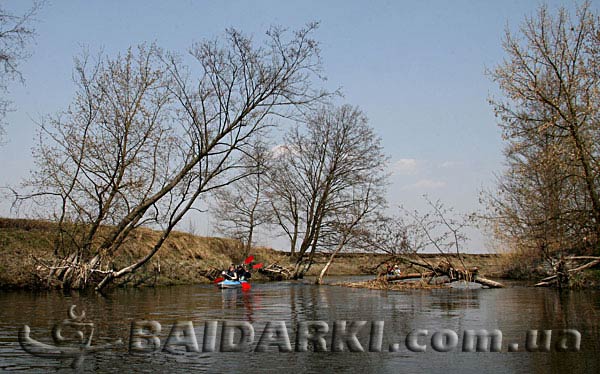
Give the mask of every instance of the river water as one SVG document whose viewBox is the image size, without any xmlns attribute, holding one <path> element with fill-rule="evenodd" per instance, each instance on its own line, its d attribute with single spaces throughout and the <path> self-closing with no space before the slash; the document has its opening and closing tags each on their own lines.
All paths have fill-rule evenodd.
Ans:
<svg viewBox="0 0 600 374">
<path fill-rule="evenodd" d="M 0 292 L 0 370 L 31 372 L 71 372 L 72 359 L 35 357 L 24 351 L 18 341 L 19 330 L 25 325 L 30 327 L 30 338 L 52 345 L 51 331 L 54 325 L 66 318 L 69 305 L 77 305 L 76 312 L 86 311 L 85 321 L 94 325 L 93 346 L 122 338 L 124 345 L 86 356 L 78 365 L 78 371 L 109 373 L 124 372 L 170 372 L 265 373 L 325 372 L 382 373 L 414 372 L 509 373 L 600 373 L 600 291 L 574 291 L 561 293 L 554 290 L 525 287 L 514 283 L 503 289 L 452 289 L 385 291 L 346 288 L 332 285 L 316 286 L 306 282 L 254 283 L 250 291 L 217 289 L 211 285 L 180 286 L 137 290 L 118 289 L 107 295 L 51 292 L 37 293 L 14 291 Z M 169 332 L 175 323 L 192 321 L 193 333 L 202 351 L 205 321 L 218 321 L 219 340 L 223 321 L 249 322 L 255 332 L 254 345 L 248 344 L 246 352 L 190 352 L 168 353 L 162 350 L 144 354 L 134 354 L 129 348 L 132 321 L 154 320 L 163 327 L 157 335 L 162 347 L 169 341 Z M 553 343 L 551 352 L 525 352 L 526 332 L 532 329 L 553 331 L 553 338 L 566 329 L 577 330 L 581 335 L 579 351 L 557 352 Z M 366 352 L 330 352 L 334 321 L 352 321 L 369 321 L 356 336 Z M 295 351 L 299 322 L 323 321 L 331 328 L 325 336 L 328 352 L 304 352 Z M 502 352 L 464 352 L 462 346 L 465 330 L 497 329 L 502 332 Z M 266 352 L 253 352 L 268 321 L 284 321 L 294 351 L 279 353 L 275 347 Z M 384 321 L 382 352 L 369 352 L 370 321 Z M 432 348 L 431 336 L 448 330 L 454 331 L 460 340 L 452 349 L 452 338 L 442 340 L 451 348 L 449 352 L 439 352 Z M 418 344 L 426 347 L 424 352 L 413 352 L 405 346 L 406 335 L 417 329 L 426 329 L 427 333 L 418 337 Z M 519 343 L 518 352 L 508 352 L 509 343 Z M 66 346 L 74 346 L 65 327 Z M 575 351 L 573 340 L 568 340 L 567 348 Z"/>
</svg>

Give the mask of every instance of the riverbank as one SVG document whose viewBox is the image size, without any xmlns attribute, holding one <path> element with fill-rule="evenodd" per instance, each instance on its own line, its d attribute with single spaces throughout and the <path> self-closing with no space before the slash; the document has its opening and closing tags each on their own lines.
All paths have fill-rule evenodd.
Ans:
<svg viewBox="0 0 600 374">
<path fill-rule="evenodd" d="M 233 240 L 222 238 L 197 236 L 181 232 L 173 232 L 158 253 L 145 265 L 132 275 L 122 280 L 121 285 L 128 287 L 177 285 L 210 282 L 200 274 L 208 269 L 215 268 L 224 269 L 231 263 L 240 263 L 243 259 L 243 251 L 241 245 Z M 44 272 L 49 270 L 42 264 L 52 264 L 57 258 L 54 253 L 54 246 L 56 235 L 55 224 L 47 221 L 0 218 L 0 288 L 45 288 L 42 278 Z M 136 229 L 113 259 L 114 268 L 120 268 L 130 264 L 148 253 L 159 236 L 159 232 L 144 228 Z M 255 248 L 252 253 L 258 262 L 270 263 L 283 261 L 286 255 L 268 248 Z"/>
<path fill-rule="evenodd" d="M 209 269 L 223 269 L 231 263 L 239 263 L 243 261 L 245 254 L 239 242 L 223 238 L 198 236 L 181 232 L 174 232 L 157 255 L 134 275 L 124 280 L 122 285 L 127 287 L 206 283 L 211 281 L 202 275 Z M 44 288 L 41 277 L 46 270 L 42 264 L 50 264 L 54 259 L 55 224 L 46 221 L 34 220 L 0 218 L 0 288 Z M 388 256 L 381 254 L 353 253 L 342 253 L 337 256 L 327 275 L 362 275 L 377 274 L 376 267 L 385 261 Z M 113 259 L 116 268 L 124 266 L 141 257 L 149 251 L 153 242 L 159 236 L 158 232 L 148 229 L 138 229 L 124 246 L 122 251 Z M 489 276 L 499 275 L 501 270 L 501 260 L 499 255 L 489 254 L 465 254 L 464 259 L 466 266 L 478 266 L 481 272 Z M 288 253 L 265 247 L 256 247 L 251 252 L 257 262 L 267 265 L 276 263 L 282 266 L 291 267 L 293 262 Z M 317 276 L 328 259 L 328 254 L 317 254 L 313 265 L 306 276 Z M 435 263 L 441 261 L 441 256 L 433 254 L 424 254 L 428 261 Z M 252 279 L 259 280 L 266 280 L 265 276 L 255 273 Z"/>
</svg>

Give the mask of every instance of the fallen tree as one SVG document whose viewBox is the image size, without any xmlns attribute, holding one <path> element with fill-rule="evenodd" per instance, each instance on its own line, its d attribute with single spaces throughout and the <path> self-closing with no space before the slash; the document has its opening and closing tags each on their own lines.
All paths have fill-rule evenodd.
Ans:
<svg viewBox="0 0 600 374">
<path fill-rule="evenodd" d="M 572 257 L 562 258 L 558 260 L 553 268 L 555 273 L 554 275 L 544 278 L 534 285 L 537 287 L 546 287 L 555 286 L 559 288 L 570 288 L 570 280 L 572 275 L 582 272 L 584 270 L 600 265 L 600 257 L 590 256 L 570 256 Z M 583 260 L 593 260 L 581 265 L 569 269 L 569 263 L 575 263 Z"/>
<path fill-rule="evenodd" d="M 424 197 L 430 208 L 429 212 L 422 213 L 403 210 L 403 217 L 381 217 L 377 226 L 365 236 L 365 240 L 375 251 L 387 253 L 390 257 L 377 265 L 376 270 L 385 264 L 404 263 L 424 270 L 416 273 L 396 275 L 387 275 L 387 268 L 384 273 L 380 273 L 377 279 L 386 282 L 391 282 L 415 278 L 428 279 L 427 284 L 431 283 L 434 279 L 446 283 L 461 281 L 474 282 L 492 288 L 499 288 L 504 287 L 501 283 L 490 280 L 480 275 L 478 267 L 467 267 L 461 253 L 462 244 L 467 240 L 463 232 L 465 227 L 469 226 L 474 218 L 473 216 L 457 216 L 451 208 L 447 208 L 439 201 L 432 201 Z M 427 248 L 435 248 L 443 259 L 437 264 L 433 264 L 420 254 Z"/>
<path fill-rule="evenodd" d="M 271 280 L 278 281 L 291 279 L 293 274 L 293 270 L 275 263 L 259 269 L 258 272 L 266 276 Z"/>
<path fill-rule="evenodd" d="M 478 267 L 464 268 L 457 268 L 447 261 L 442 262 L 436 265 L 431 264 L 414 260 L 409 258 L 404 257 L 400 259 L 420 268 L 429 270 L 421 273 L 413 273 L 389 276 L 379 277 L 379 279 L 384 279 L 388 282 L 418 278 L 428 278 L 428 284 L 436 277 L 447 277 L 442 283 L 450 283 L 458 281 L 464 281 L 477 283 L 492 288 L 504 288 L 503 284 L 486 278 L 480 275 Z"/>
</svg>

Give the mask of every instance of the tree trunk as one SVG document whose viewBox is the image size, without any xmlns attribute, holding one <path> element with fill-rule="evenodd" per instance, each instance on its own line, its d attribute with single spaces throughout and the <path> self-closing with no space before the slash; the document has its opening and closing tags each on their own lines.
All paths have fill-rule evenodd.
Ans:
<svg viewBox="0 0 600 374">
<path fill-rule="evenodd" d="M 245 252 L 243 256 L 245 258 L 247 258 L 249 255 L 252 247 L 253 233 L 253 223 L 251 223 L 248 235 L 248 239 L 245 246 Z"/>
<path fill-rule="evenodd" d="M 336 248 L 336 250 L 330 255 L 329 259 L 326 264 L 321 271 L 315 283 L 319 285 L 323 284 L 323 280 L 331 265 L 334 259 L 334 258 L 339 252 L 342 248 L 342 244 Z"/>
<path fill-rule="evenodd" d="M 296 253 L 296 246 L 298 235 L 298 220 L 296 220 L 294 224 L 294 231 L 291 239 L 290 248 L 290 254 L 291 258 L 294 258 Z"/>
<path fill-rule="evenodd" d="M 569 128 L 577 150 L 578 157 L 583 168 L 584 174 L 584 178 L 586 185 L 587 191 L 591 201 L 595 220 L 595 229 L 597 237 L 596 240 L 600 240 L 600 198 L 597 191 L 594 174 L 590 165 L 590 163 L 586 154 L 587 153 L 577 130 L 572 124 Z M 598 252 L 600 249 L 596 248 Z"/>
</svg>

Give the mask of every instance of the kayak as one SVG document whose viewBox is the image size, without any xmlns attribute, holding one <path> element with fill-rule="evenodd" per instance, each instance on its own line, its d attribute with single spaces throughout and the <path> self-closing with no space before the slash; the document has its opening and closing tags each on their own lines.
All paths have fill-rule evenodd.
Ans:
<svg viewBox="0 0 600 374">
<path fill-rule="evenodd" d="M 216 284 L 220 288 L 241 288 L 243 283 L 248 283 L 248 282 L 244 280 L 240 281 L 236 280 L 224 280 Z"/>
</svg>

